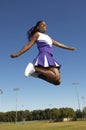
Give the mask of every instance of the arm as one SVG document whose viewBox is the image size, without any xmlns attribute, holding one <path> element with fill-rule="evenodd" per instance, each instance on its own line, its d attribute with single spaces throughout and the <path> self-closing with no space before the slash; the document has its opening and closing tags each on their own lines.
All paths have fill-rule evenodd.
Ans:
<svg viewBox="0 0 86 130">
<path fill-rule="evenodd" d="M 13 58 L 17 57 L 21 55 L 31 48 L 33 46 L 37 39 L 39 35 L 38 33 L 35 33 L 32 38 L 30 42 L 24 46 L 21 50 L 14 54 L 11 54 L 10 57 Z"/>
<path fill-rule="evenodd" d="M 58 42 L 54 40 L 52 40 L 53 44 L 54 45 L 64 49 L 72 50 L 72 51 L 76 49 L 74 47 L 70 47 L 61 43 Z"/>
</svg>

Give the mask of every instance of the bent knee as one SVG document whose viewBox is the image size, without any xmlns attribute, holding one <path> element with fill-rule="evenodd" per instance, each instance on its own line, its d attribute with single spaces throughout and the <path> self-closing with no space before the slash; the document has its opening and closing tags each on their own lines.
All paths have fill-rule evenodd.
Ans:
<svg viewBox="0 0 86 130">
<path fill-rule="evenodd" d="M 60 85 L 61 84 L 60 75 L 59 76 L 55 78 L 53 83 L 55 84 L 53 85 Z"/>
<path fill-rule="evenodd" d="M 52 83 L 55 85 L 60 85 L 61 84 L 61 80 L 56 80 Z"/>
</svg>

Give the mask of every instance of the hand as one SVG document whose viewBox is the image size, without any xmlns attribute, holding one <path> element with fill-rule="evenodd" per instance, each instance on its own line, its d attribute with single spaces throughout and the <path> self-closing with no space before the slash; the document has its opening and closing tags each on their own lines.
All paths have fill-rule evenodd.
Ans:
<svg viewBox="0 0 86 130">
<path fill-rule="evenodd" d="M 10 56 L 11 58 L 15 58 L 19 56 L 16 54 L 11 54 Z"/>
<path fill-rule="evenodd" d="M 77 49 L 73 47 L 71 47 L 71 48 L 69 49 L 73 51 Z"/>
</svg>

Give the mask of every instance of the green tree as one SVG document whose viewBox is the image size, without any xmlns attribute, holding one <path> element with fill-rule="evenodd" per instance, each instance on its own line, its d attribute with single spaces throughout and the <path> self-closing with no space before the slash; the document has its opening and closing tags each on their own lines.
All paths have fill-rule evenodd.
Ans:
<svg viewBox="0 0 86 130">
<path fill-rule="evenodd" d="M 52 119 L 58 121 L 59 119 L 60 113 L 59 109 L 55 108 L 54 107 L 51 111 L 52 117 Z"/>
<path fill-rule="evenodd" d="M 32 112 L 28 111 L 30 110 L 25 110 L 23 113 L 23 119 L 27 120 L 25 121 L 33 120 L 33 117 Z"/>
<path fill-rule="evenodd" d="M 78 119 L 78 118 L 82 119 L 82 114 L 81 110 L 77 109 L 76 112 L 76 119 Z"/>
<path fill-rule="evenodd" d="M 83 118 L 86 118 L 86 107 L 84 107 L 82 111 L 82 114 Z"/>
</svg>

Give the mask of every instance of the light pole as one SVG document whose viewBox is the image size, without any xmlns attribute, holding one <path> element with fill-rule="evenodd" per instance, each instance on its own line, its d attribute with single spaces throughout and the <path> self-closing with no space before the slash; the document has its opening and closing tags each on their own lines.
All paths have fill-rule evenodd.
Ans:
<svg viewBox="0 0 86 130">
<path fill-rule="evenodd" d="M 12 89 L 16 92 L 16 119 L 15 120 L 17 124 L 17 111 L 18 99 L 18 91 L 21 89 L 17 88 Z"/>
<path fill-rule="evenodd" d="M 83 118 L 85 118 L 85 99 L 82 95 L 83 107 Z"/>
<path fill-rule="evenodd" d="M 79 111 L 80 109 L 80 105 L 78 93 L 77 89 L 77 85 L 79 85 L 79 83 L 73 83 L 71 84 L 75 86 L 76 95 L 78 104 Z"/>
<path fill-rule="evenodd" d="M 1 88 L 0 91 L 0 95 L 4 93 L 3 92 Z M 1 104 L 0 106 L 1 108 Z"/>
<path fill-rule="evenodd" d="M 85 99 L 82 95 L 83 105 L 85 108 Z"/>
</svg>

